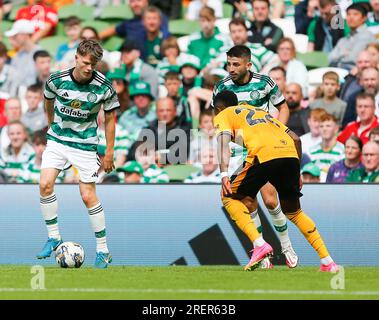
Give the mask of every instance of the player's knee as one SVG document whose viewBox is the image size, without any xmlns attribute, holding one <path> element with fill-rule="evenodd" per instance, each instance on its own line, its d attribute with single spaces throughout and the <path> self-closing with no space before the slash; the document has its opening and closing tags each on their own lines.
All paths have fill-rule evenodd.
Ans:
<svg viewBox="0 0 379 320">
<path fill-rule="evenodd" d="M 92 192 L 86 191 L 81 191 L 81 197 L 83 202 L 87 207 L 91 207 L 97 203 L 97 201 L 96 197 Z"/>
<path fill-rule="evenodd" d="M 278 201 L 276 197 L 272 196 L 262 199 L 264 200 L 264 205 L 265 203 L 266 208 L 272 210 L 276 208 L 278 204 Z"/>
<path fill-rule="evenodd" d="M 53 193 L 54 183 L 50 181 L 46 180 L 41 180 L 40 183 L 40 195 L 45 197 Z"/>
</svg>

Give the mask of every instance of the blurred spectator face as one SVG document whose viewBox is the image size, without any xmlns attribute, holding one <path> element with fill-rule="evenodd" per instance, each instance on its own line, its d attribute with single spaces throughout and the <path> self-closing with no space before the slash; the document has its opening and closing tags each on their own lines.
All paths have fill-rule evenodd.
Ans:
<svg viewBox="0 0 379 320">
<path fill-rule="evenodd" d="M 136 60 L 140 57 L 140 52 L 137 50 L 132 50 L 130 51 L 125 51 L 121 53 L 121 60 L 124 64 L 128 66 L 132 66 Z"/>
<path fill-rule="evenodd" d="M 267 20 L 269 16 L 269 8 L 268 4 L 264 1 L 254 1 L 252 5 L 253 7 L 253 11 L 254 19 L 258 22 L 263 22 Z"/>
<path fill-rule="evenodd" d="M 35 65 L 38 73 L 43 76 L 46 77 L 48 77 L 50 73 L 51 67 L 51 57 L 38 57 L 35 62 Z"/>
<path fill-rule="evenodd" d="M 20 44 L 18 43 L 16 37 L 14 36 L 12 36 L 8 38 L 9 40 L 9 42 L 12 48 L 16 51 L 20 48 Z"/>
<path fill-rule="evenodd" d="M 93 30 L 85 28 L 83 28 L 81 32 L 81 39 L 84 40 L 98 40 L 98 38 L 96 34 Z"/>
<path fill-rule="evenodd" d="M 112 82 L 112 86 L 117 94 L 119 95 L 120 94 L 126 89 L 125 82 L 121 79 L 113 79 Z"/>
<path fill-rule="evenodd" d="M 0 70 L 2 70 L 7 60 L 7 55 L 2 55 L 4 56 L 0 56 Z"/>
<path fill-rule="evenodd" d="M 357 161 L 359 158 L 360 160 L 361 152 L 361 151 L 357 142 L 352 139 L 348 139 L 345 143 L 345 158 L 348 160 L 353 161 Z"/>
<path fill-rule="evenodd" d="M 337 123 L 332 120 L 325 120 L 327 121 L 322 121 L 320 124 L 320 134 L 323 140 L 331 141 L 336 135 L 338 131 L 339 128 Z"/>
<path fill-rule="evenodd" d="M 33 111 L 37 109 L 39 105 L 42 100 L 42 93 L 41 91 L 35 92 L 27 90 L 25 98 L 28 105 L 28 109 L 29 111 Z"/>
<path fill-rule="evenodd" d="M 200 20 L 199 19 L 201 29 L 205 36 L 206 37 L 208 37 L 212 35 L 214 31 L 215 25 L 215 20 L 213 19 L 207 19 L 203 17 L 201 17 Z"/>
<path fill-rule="evenodd" d="M 378 49 L 374 46 L 370 45 L 367 49 L 367 51 L 370 55 L 373 67 L 376 67 L 377 64 L 379 64 L 379 53 Z"/>
<path fill-rule="evenodd" d="M 285 96 L 287 103 L 290 109 L 294 109 L 300 106 L 301 101 L 303 97 L 302 94 L 302 90 L 299 84 L 291 83 L 286 87 L 286 91 Z"/>
<path fill-rule="evenodd" d="M 181 84 L 180 80 L 174 79 L 169 79 L 165 80 L 165 86 L 168 92 L 168 94 L 167 94 L 169 97 L 176 98 L 178 95 Z"/>
<path fill-rule="evenodd" d="M 308 173 L 303 173 L 302 175 L 302 179 L 304 183 L 319 183 L 320 181 L 320 177 L 314 176 L 312 174 Z"/>
<path fill-rule="evenodd" d="M 191 66 L 185 66 L 181 68 L 181 74 L 182 74 L 184 79 L 193 79 L 198 75 L 198 71 L 194 68 Z"/>
<path fill-rule="evenodd" d="M 36 155 L 37 160 L 38 159 L 42 159 L 42 155 L 46 147 L 46 145 L 42 143 L 35 144 L 34 142 L 33 147 L 34 151 Z"/>
<path fill-rule="evenodd" d="M 375 95 L 379 90 L 379 73 L 376 69 L 372 68 L 368 68 L 362 71 L 362 73 L 360 83 L 363 87 L 367 93 Z"/>
<path fill-rule="evenodd" d="M 370 135 L 370 139 L 369 141 L 375 142 L 379 144 L 379 134 L 372 134 Z"/>
<path fill-rule="evenodd" d="M 230 30 L 230 35 L 234 45 L 242 45 L 246 43 L 248 39 L 248 33 L 246 29 L 241 25 L 231 24 L 229 28 Z"/>
<path fill-rule="evenodd" d="M 27 135 L 23 126 L 19 124 L 10 124 L 8 128 L 8 135 L 10 140 L 10 144 L 12 148 L 16 149 L 20 149 L 26 140 L 27 136 Z"/>
<path fill-rule="evenodd" d="M 320 135 L 320 121 L 314 117 L 312 116 L 308 119 L 308 123 L 312 136 L 317 137 Z"/>
<path fill-rule="evenodd" d="M 158 100 L 157 105 L 156 114 L 157 112 L 157 119 L 167 125 L 171 124 L 175 119 L 177 115 L 176 110 L 176 108 L 174 102 L 170 99 L 160 99 L 162 100 Z"/>
<path fill-rule="evenodd" d="M 282 62 L 286 63 L 293 59 L 295 56 L 295 49 L 290 42 L 286 41 L 285 41 L 279 45 L 277 50 L 279 58 Z"/>
<path fill-rule="evenodd" d="M 234 82 L 242 82 L 246 76 L 249 71 L 251 66 L 251 61 L 250 63 L 247 59 L 235 57 L 231 57 L 227 56 L 227 70 L 229 74 Z"/>
<path fill-rule="evenodd" d="M 135 15 L 137 16 L 141 16 L 143 12 L 143 11 L 148 5 L 148 1 L 146 0 L 129 0 L 129 4 L 130 8 L 134 14 Z"/>
<path fill-rule="evenodd" d="M 366 68 L 371 67 L 375 67 L 374 61 L 368 50 L 369 49 L 365 50 L 360 53 L 359 54 L 356 63 L 358 70 L 361 71 Z"/>
<path fill-rule="evenodd" d="M 22 110 L 21 105 L 18 99 L 10 99 L 6 101 L 5 108 L 6 116 L 9 122 L 17 120 L 20 120 L 22 115 Z"/>
<path fill-rule="evenodd" d="M 200 129 L 209 136 L 213 136 L 215 129 L 213 125 L 213 117 L 208 115 L 203 115 L 201 118 L 201 120 L 199 126 Z"/>
<path fill-rule="evenodd" d="M 81 56 L 80 54 L 76 54 L 75 57 L 76 64 L 75 67 L 77 70 L 79 74 L 82 79 L 90 79 L 95 69 L 98 62 L 89 54 L 85 56 Z"/>
<path fill-rule="evenodd" d="M 167 47 L 169 48 L 165 49 L 163 53 L 165 57 L 173 57 L 175 58 L 179 56 L 179 52 L 177 48 L 175 47 Z"/>
<path fill-rule="evenodd" d="M 29 34 L 19 33 L 14 36 L 16 44 L 17 47 L 19 48 L 23 47 L 26 43 L 30 42 L 31 38 L 31 35 Z"/>
<path fill-rule="evenodd" d="M 284 73 L 280 70 L 274 70 L 269 72 L 269 75 L 274 81 L 278 86 L 282 93 L 286 91 L 286 78 Z"/>
<path fill-rule="evenodd" d="M 203 172 L 204 176 L 205 174 L 206 176 L 211 174 L 217 169 L 218 165 L 216 157 L 216 153 L 214 149 L 203 149 L 201 153 L 200 159 L 202 164 Z"/>
<path fill-rule="evenodd" d="M 324 79 L 323 84 L 322 84 L 324 96 L 328 98 L 332 98 L 335 97 L 337 92 L 339 88 L 339 85 L 335 80 L 331 79 Z"/>
<path fill-rule="evenodd" d="M 370 0 L 370 4 L 374 12 L 379 12 L 379 0 Z"/>
<path fill-rule="evenodd" d="M 360 11 L 353 9 L 351 9 L 347 11 L 346 18 L 347 23 L 350 28 L 350 29 L 354 30 L 358 28 L 365 23 L 366 19 L 366 15 L 365 17 Z"/>
<path fill-rule="evenodd" d="M 379 167 L 379 145 L 373 142 L 369 141 L 363 146 L 362 155 L 362 162 L 366 170 L 367 171 L 371 172 L 377 170 Z"/>
<path fill-rule="evenodd" d="M 125 172 L 124 177 L 124 182 L 127 183 L 140 183 L 141 179 L 141 175 L 137 173 L 133 172 L 134 173 Z"/>
<path fill-rule="evenodd" d="M 161 22 L 161 18 L 159 13 L 155 12 L 147 12 L 144 14 L 143 21 L 143 25 L 144 25 L 147 32 L 149 32 L 154 33 L 159 31 L 160 30 Z"/>
<path fill-rule="evenodd" d="M 368 98 L 363 98 L 365 99 L 357 99 L 356 103 L 356 107 L 357 115 L 361 121 L 365 123 L 367 122 L 371 122 L 375 115 L 375 102 Z"/>
<path fill-rule="evenodd" d="M 73 25 L 71 26 L 67 26 L 64 28 L 65 32 L 70 40 L 71 41 L 77 41 L 80 37 L 81 30 L 81 26 L 79 25 Z"/>
<path fill-rule="evenodd" d="M 149 96 L 145 95 L 137 95 L 133 97 L 134 104 L 136 105 L 138 109 L 145 109 L 149 107 L 151 102 L 151 100 Z"/>
<path fill-rule="evenodd" d="M 319 7 L 319 11 L 322 18 L 325 22 L 325 23 L 329 25 L 331 22 L 334 15 L 332 12 L 332 8 L 335 6 L 331 4 L 327 4 L 324 8 Z"/>
<path fill-rule="evenodd" d="M 137 147 L 136 155 L 135 153 L 136 161 L 141 164 L 144 170 L 147 170 L 151 164 L 156 164 L 156 155 L 155 150 L 151 148 L 146 150 L 139 152 Z"/>
</svg>

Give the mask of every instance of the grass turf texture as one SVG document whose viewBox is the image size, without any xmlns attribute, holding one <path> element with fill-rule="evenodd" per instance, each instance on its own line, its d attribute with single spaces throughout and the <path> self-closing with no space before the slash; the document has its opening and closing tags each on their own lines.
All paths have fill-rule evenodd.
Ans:
<svg viewBox="0 0 379 320">
<path fill-rule="evenodd" d="M 300 267 L 291 270 L 286 267 L 276 267 L 271 270 L 264 270 L 258 269 L 252 272 L 243 272 L 242 267 L 228 266 L 210 266 L 188 267 L 179 266 L 161 267 L 111 267 L 106 270 L 96 270 L 89 267 L 85 267 L 78 269 L 61 269 L 57 267 L 45 267 L 45 291 L 32 291 L 30 285 L 33 275 L 30 266 L 4 266 L 0 267 L 0 299 L 136 299 L 140 300 L 169 299 L 179 300 L 184 299 L 329 299 L 379 299 L 379 267 L 344 267 L 345 283 L 345 290 L 332 290 L 330 284 L 334 274 L 322 273 L 318 272 L 318 267 Z"/>
</svg>

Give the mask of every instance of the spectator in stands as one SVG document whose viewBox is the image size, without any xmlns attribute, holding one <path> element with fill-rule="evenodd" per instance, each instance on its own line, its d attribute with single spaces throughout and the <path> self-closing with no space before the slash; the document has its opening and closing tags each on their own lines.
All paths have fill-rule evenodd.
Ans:
<svg viewBox="0 0 379 320">
<path fill-rule="evenodd" d="M 366 49 L 370 55 L 373 62 L 373 67 L 379 68 L 379 43 L 369 43 Z"/>
<path fill-rule="evenodd" d="M 363 147 L 362 154 L 362 158 L 363 168 L 361 168 L 351 171 L 347 178 L 347 182 L 351 182 L 374 183 L 379 183 L 379 144 L 369 141 Z"/>
<path fill-rule="evenodd" d="M 378 118 L 375 115 L 375 99 L 373 95 L 366 93 L 359 93 L 356 99 L 356 112 L 360 120 L 358 121 L 354 121 L 348 124 L 343 131 L 339 135 L 337 140 L 344 144 L 346 140 L 352 135 L 358 136 L 362 140 L 363 144 L 367 143 L 369 139 L 368 136 L 370 131 L 374 128 L 379 126 Z"/>
<path fill-rule="evenodd" d="M 51 72 L 51 64 L 52 60 L 50 55 L 48 51 L 44 50 L 39 50 L 34 53 L 33 58 L 35 65 L 37 76 L 35 80 L 35 84 L 42 87 L 44 86 Z"/>
<path fill-rule="evenodd" d="M 339 95 L 340 99 L 341 99 L 347 102 L 352 94 L 356 94 L 362 90 L 362 86 L 360 84 L 360 79 L 362 72 L 365 68 L 372 67 L 376 67 L 375 62 L 372 58 L 368 50 L 364 50 L 360 52 L 356 61 L 356 67 L 352 68 L 349 74 L 345 76 L 343 85 L 341 87 L 341 91 Z"/>
<path fill-rule="evenodd" d="M 319 167 L 321 171 L 320 181 L 325 182 L 329 168 L 332 164 L 344 158 L 345 151 L 342 143 L 338 142 L 336 136 L 339 128 L 338 123 L 336 119 L 333 115 L 328 114 L 324 114 L 321 118 L 320 123 L 320 134 L 322 139 L 320 143 L 312 148 L 310 150 L 309 154 L 311 161 Z"/>
<path fill-rule="evenodd" d="M 224 0 L 225 3 L 228 3 L 234 6 L 234 10 L 232 16 L 235 17 L 241 17 L 249 19 L 252 21 L 254 20 L 253 9 L 252 4 L 253 0 L 241 0 L 237 1 L 231 0 Z M 284 0 L 270 0 L 270 16 L 274 19 L 279 19 L 284 17 L 285 13 L 285 5 Z"/>
<path fill-rule="evenodd" d="M 295 6 L 295 18 L 294 16 L 295 23 L 296 33 L 301 34 L 307 34 L 307 32 L 308 28 L 314 17 L 316 17 L 318 13 L 319 5 L 319 0 L 302 0 L 304 1 L 299 1 Z"/>
<path fill-rule="evenodd" d="M 279 66 L 283 67 L 286 71 L 286 79 L 287 83 L 296 82 L 302 84 L 302 89 L 303 97 L 308 97 L 308 72 L 305 66 L 301 61 L 296 59 L 296 49 L 293 40 L 289 38 L 282 38 L 279 42 L 277 48 L 278 55 L 279 59 Z"/>
<path fill-rule="evenodd" d="M 155 98 L 158 96 L 158 75 L 155 69 L 149 65 L 145 63 L 140 59 L 141 51 L 138 43 L 132 40 L 128 40 L 121 46 L 121 61 L 126 69 L 126 79 L 130 84 L 138 80 L 143 81 L 149 83 L 152 96 Z"/>
<path fill-rule="evenodd" d="M 352 94 L 347 102 L 347 106 L 343 120 L 343 128 L 349 123 L 357 119 L 356 104 L 356 99 L 358 95 L 363 92 L 373 95 L 375 98 L 375 106 L 376 104 L 375 113 L 379 117 L 379 105 L 378 107 L 379 99 L 379 72 L 377 68 L 370 67 L 363 70 L 360 79 L 360 84 L 362 88 L 358 93 Z"/>
<path fill-rule="evenodd" d="M 151 93 L 150 85 L 146 82 L 140 81 L 135 82 L 131 83 L 130 92 L 130 97 L 132 100 L 134 105 L 133 105 L 120 116 L 119 123 L 122 128 L 129 132 L 130 138 L 133 142 L 136 140 L 139 135 L 141 129 L 147 126 L 152 121 L 156 119 L 155 105 L 153 104 L 154 98 Z"/>
<path fill-rule="evenodd" d="M 202 87 L 202 79 L 199 75 L 201 69 L 200 62 L 199 58 L 194 55 L 186 55 L 184 60 L 181 61 L 180 69 L 179 71 L 182 77 L 182 82 L 181 95 L 187 97 L 190 90 L 193 88 Z"/>
<path fill-rule="evenodd" d="M 116 68 L 112 71 L 109 71 L 106 76 L 108 80 L 112 81 L 112 86 L 114 89 L 117 95 L 120 106 L 121 107 L 116 110 L 117 119 L 119 119 L 124 112 L 130 107 L 130 102 L 129 87 L 128 83 L 125 78 L 126 78 L 126 74 L 125 69 L 120 68 Z"/>
<path fill-rule="evenodd" d="M 343 68 L 349 70 L 353 68 L 359 53 L 366 48 L 367 44 L 375 41 L 375 36 L 367 30 L 367 26 L 365 25 L 367 13 L 366 7 L 361 3 L 352 3 L 347 9 L 347 15 L 346 17 L 347 23 L 351 31 L 349 35 L 340 39 L 334 48 L 330 53 L 328 57 L 330 66 Z"/>
<path fill-rule="evenodd" d="M 259 43 L 263 44 L 266 48 L 272 51 L 276 52 L 277 46 L 280 40 L 283 36 L 283 32 L 280 28 L 270 21 L 269 16 L 270 8 L 270 4 L 269 0 L 252 0 L 254 21 L 248 20 L 249 25 L 250 23 L 249 32 L 249 42 L 255 43 Z"/>
<path fill-rule="evenodd" d="M 140 183 L 142 178 L 143 173 L 143 169 L 141 165 L 136 161 L 127 161 L 123 166 L 116 169 L 117 172 L 121 172 L 124 173 L 124 177 L 122 181 L 122 182 L 127 183 Z"/>
<path fill-rule="evenodd" d="M 193 134 L 191 138 L 189 162 L 196 166 L 201 167 L 201 151 L 204 149 L 217 149 L 217 140 L 215 134 L 215 129 L 213 125 L 213 121 L 214 115 L 212 109 L 206 109 L 200 113 L 199 127 L 199 131 L 192 131 Z"/>
<path fill-rule="evenodd" d="M 161 54 L 161 46 L 163 39 L 163 33 L 160 31 L 162 18 L 162 14 L 160 10 L 156 7 L 150 6 L 143 12 L 143 24 L 146 30 L 146 36 L 145 45 L 147 57 L 145 62 L 147 63 L 155 68 L 162 59 Z"/>
<path fill-rule="evenodd" d="M 316 109 L 312 109 L 309 113 L 308 119 L 307 123 L 311 131 L 301 136 L 300 137 L 302 144 L 302 152 L 308 154 L 310 153 L 310 149 L 322 142 L 321 141 L 320 128 L 320 123 L 321 119 L 327 112 L 322 108 L 314 108 Z"/>
<path fill-rule="evenodd" d="M 194 55 L 198 57 L 200 61 L 200 65 L 201 69 L 203 68 L 213 59 L 220 53 L 220 49 L 226 46 L 230 46 L 230 39 L 225 35 L 220 33 L 218 29 L 215 25 L 216 19 L 214 10 L 210 7 L 204 6 L 200 11 L 200 21 L 201 31 L 193 33 L 189 36 L 188 53 Z"/>
<path fill-rule="evenodd" d="M 366 23 L 368 27 L 368 29 L 377 39 L 379 35 L 379 1 L 377 0 L 371 0 L 369 1 L 372 11 L 369 12 L 367 16 L 367 21 Z"/>
<path fill-rule="evenodd" d="M 5 168 L 4 170 L 7 175 L 9 182 L 23 182 L 22 178 L 23 170 L 24 166 L 34 157 L 34 151 L 31 145 L 27 142 L 28 138 L 27 132 L 25 127 L 21 121 L 11 121 L 8 126 L 8 134 L 10 142 L 9 146 L 1 149 L 1 158 L 5 164 Z"/>
<path fill-rule="evenodd" d="M 157 109 L 156 113 L 157 119 L 151 122 L 148 127 L 142 129 L 136 143 L 132 147 L 130 152 L 133 157 L 135 157 L 135 150 L 144 140 L 154 138 L 154 142 L 155 150 L 158 154 L 158 164 L 164 165 L 171 164 L 183 164 L 187 162 L 189 154 L 190 126 L 186 125 L 180 125 L 176 111 L 175 102 L 169 97 L 157 99 Z"/>
<path fill-rule="evenodd" d="M 305 183 L 320 183 L 320 178 L 321 172 L 320 168 L 316 165 L 314 163 L 310 162 L 305 165 L 304 166 L 301 170 L 302 180 Z"/>
<path fill-rule="evenodd" d="M 283 67 L 279 66 L 278 66 L 271 69 L 268 74 L 275 82 L 278 86 L 281 92 L 284 93 L 286 92 L 286 81 L 287 83 L 286 76 L 286 71 Z"/>
<path fill-rule="evenodd" d="M 158 167 L 156 163 L 157 161 L 157 157 L 154 146 L 155 145 L 148 143 L 142 145 L 136 150 L 135 157 L 138 163 L 142 166 L 143 170 L 143 174 L 141 179 L 141 183 L 169 183 L 169 177 L 167 173 L 162 169 Z"/>
<path fill-rule="evenodd" d="M 309 25 L 307 29 L 307 33 L 309 41 L 308 44 L 308 51 L 322 51 L 326 53 L 331 52 L 336 45 L 339 40 L 345 36 L 347 36 L 346 28 L 336 28 L 331 25 L 336 13 L 333 9 L 336 5 L 336 0 L 319 0 L 319 7 L 320 15 L 315 15 Z"/>
<path fill-rule="evenodd" d="M 158 7 L 164 14 L 166 16 L 171 20 L 180 19 L 182 18 L 182 0 L 149 0 L 150 5 Z"/>
<path fill-rule="evenodd" d="M 5 115 L 7 119 L 8 124 L 15 121 L 19 121 L 21 119 L 22 113 L 22 108 L 20 100 L 17 98 L 9 98 L 5 103 Z M 10 143 L 8 132 L 8 125 L 7 125 L 2 128 L 0 135 L 0 154 L 2 149 L 4 149 L 8 147 Z"/>
<path fill-rule="evenodd" d="M 146 50 L 144 46 L 146 37 L 146 31 L 143 25 L 142 21 L 142 17 L 143 11 L 149 6 L 148 0 L 129 0 L 129 5 L 134 15 L 133 19 L 128 19 L 121 23 L 116 26 L 112 26 L 102 31 L 99 35 L 101 40 L 108 38 L 115 35 L 125 38 L 125 40 L 134 40 L 137 44 L 138 48 L 140 48 L 140 54 L 141 58 L 145 61 L 146 57 Z M 161 30 L 165 39 L 169 35 L 168 26 L 168 20 L 166 16 L 162 14 L 162 19 Z"/>
<path fill-rule="evenodd" d="M 47 128 L 47 118 L 44 110 L 43 103 L 43 98 L 42 87 L 38 85 L 30 85 L 27 89 L 25 98 L 27 106 L 26 112 L 22 115 L 21 120 L 25 126 L 28 131 L 32 134 L 36 131 L 39 131 Z"/>
<path fill-rule="evenodd" d="M 369 133 L 369 141 L 373 141 L 379 144 L 379 127 L 374 127 L 376 128 L 371 129 Z"/>
<path fill-rule="evenodd" d="M 15 70 L 17 74 L 22 75 L 22 78 L 20 78 L 20 85 L 28 86 L 34 83 L 37 76 L 37 74 L 33 58 L 35 52 L 40 49 L 32 40 L 32 35 L 34 31 L 32 23 L 28 20 L 22 19 L 15 22 L 10 30 L 7 31 L 3 34 L 7 37 L 12 38 L 18 50 L 16 54 L 11 61 L 11 65 Z"/>
<path fill-rule="evenodd" d="M 338 91 L 340 87 L 339 82 L 339 77 L 337 73 L 333 71 L 328 71 L 323 75 L 322 80 L 322 84 L 321 89 L 323 94 L 323 98 L 316 99 L 308 105 L 311 109 L 320 108 L 325 109 L 328 113 L 333 115 L 337 120 L 340 126 L 342 122 L 345 112 L 347 103 L 336 96 Z"/>
<path fill-rule="evenodd" d="M 43 0 L 29 0 L 29 6 L 18 9 L 16 16 L 16 21 L 25 19 L 30 21 L 32 24 L 34 29 L 33 34 L 31 39 L 35 44 L 41 39 L 45 37 L 54 35 L 55 31 L 55 28 L 58 23 L 58 16 L 57 11 L 50 6 Z"/>
<path fill-rule="evenodd" d="M 191 20 L 199 20 L 200 16 L 200 12 L 203 7 L 207 6 L 213 9 L 215 13 L 215 17 L 218 19 L 223 17 L 223 12 L 222 1 L 220 0 L 191 0 L 189 4 L 187 10 L 186 19 Z"/>
<path fill-rule="evenodd" d="M 362 148 L 363 146 L 362 142 L 359 138 L 355 136 L 351 136 L 346 140 L 345 145 L 345 158 L 339 161 L 338 161 L 331 165 L 328 171 L 326 182 L 329 183 L 341 183 L 346 182 L 347 177 L 351 171 L 362 168 L 363 166 L 360 159 L 361 159 Z"/>
<path fill-rule="evenodd" d="M 310 110 L 309 108 L 303 109 L 301 105 L 301 102 L 303 98 L 302 91 L 302 87 L 297 83 L 291 83 L 286 86 L 285 97 L 290 113 L 288 121 L 287 126 L 299 136 L 302 136 L 310 131 L 308 124 L 308 119 Z"/>
<path fill-rule="evenodd" d="M 202 167 L 201 171 L 193 173 L 189 177 L 184 180 L 184 183 L 221 183 L 221 178 L 217 158 L 217 148 L 206 148 L 201 150 L 201 155 L 200 153 Z"/>
<path fill-rule="evenodd" d="M 8 51 L 4 43 L 0 41 L 0 93 L 1 95 L 0 99 L 6 99 L 12 96 L 16 96 L 18 90 L 19 82 L 19 75 L 13 67 L 7 63 L 8 59 L 7 51 Z"/>
<path fill-rule="evenodd" d="M 62 44 L 59 46 L 55 55 L 55 61 L 58 62 L 62 60 L 64 56 L 67 52 L 72 50 L 76 52 L 76 50 L 80 41 L 81 25 L 81 21 L 78 17 L 74 16 L 72 16 L 64 20 L 64 31 L 69 41 L 66 43 Z"/>
<path fill-rule="evenodd" d="M 191 124 L 192 122 L 191 107 L 189 102 L 187 98 L 180 94 L 180 89 L 182 84 L 179 72 L 170 71 L 165 74 L 164 80 L 164 85 L 167 91 L 167 96 L 171 98 L 175 101 L 176 109 L 180 124 L 184 124 L 187 123 Z"/>
<path fill-rule="evenodd" d="M 269 66 L 273 63 L 276 57 L 275 53 L 269 50 L 259 43 L 252 43 L 248 42 L 248 30 L 246 26 L 245 21 L 241 18 L 235 18 L 230 21 L 229 26 L 230 35 L 233 43 L 233 45 L 244 45 L 248 47 L 251 51 L 251 60 L 252 66 L 251 70 L 256 72 L 260 72 L 265 67 L 269 70 Z M 227 46 L 220 49 L 221 53 L 214 59 L 208 64 L 207 69 L 216 68 L 225 68 L 227 60 L 226 52 L 231 48 L 229 42 Z"/>
</svg>

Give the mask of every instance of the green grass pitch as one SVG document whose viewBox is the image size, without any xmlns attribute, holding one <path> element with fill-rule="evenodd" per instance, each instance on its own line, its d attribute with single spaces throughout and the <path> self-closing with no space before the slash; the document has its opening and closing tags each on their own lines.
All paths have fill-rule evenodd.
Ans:
<svg viewBox="0 0 379 320">
<path fill-rule="evenodd" d="M 2 265 L 0 269 L 0 299 L 125 299 L 148 300 L 161 299 L 165 300 L 200 299 L 308 299 L 379 299 L 379 267 L 344 267 L 344 290 L 332 290 L 331 283 L 334 274 L 320 273 L 317 266 L 309 267 L 300 267 L 291 270 L 283 266 L 268 270 L 259 269 L 251 272 L 243 272 L 242 267 L 230 266 L 202 266 L 192 267 L 184 266 L 150 267 L 146 266 L 120 267 L 112 266 L 105 270 L 95 270 L 90 267 L 83 267 L 79 269 L 62 269 L 53 266 L 45 267 L 45 290 L 31 290 L 31 282 L 33 275 L 30 266 L 22 266 Z"/>
</svg>

